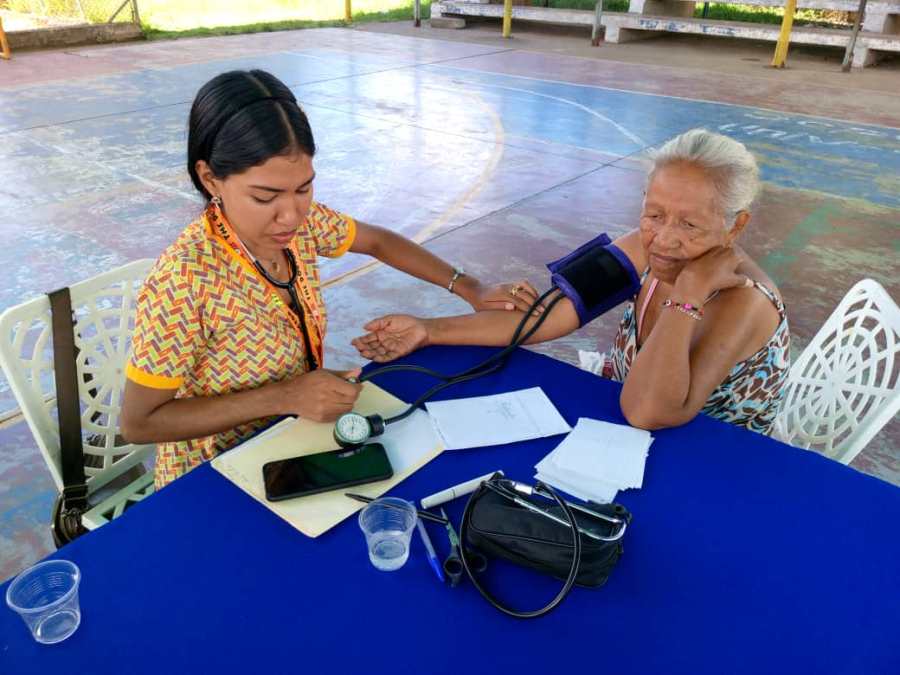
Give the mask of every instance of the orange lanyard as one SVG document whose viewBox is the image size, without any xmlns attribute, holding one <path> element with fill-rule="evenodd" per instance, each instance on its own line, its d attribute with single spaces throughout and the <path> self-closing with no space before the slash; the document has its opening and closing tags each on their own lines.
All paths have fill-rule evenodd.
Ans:
<svg viewBox="0 0 900 675">
<path fill-rule="evenodd" d="M 322 363 L 324 348 L 323 342 L 324 326 L 323 317 L 314 293 L 307 279 L 294 241 L 286 250 L 296 272 L 296 280 L 288 291 L 292 299 L 292 304 L 297 303 L 296 311 L 286 304 L 274 289 L 282 286 L 281 282 L 275 282 L 257 268 L 255 259 L 240 239 L 217 204 L 210 203 L 203 216 L 211 232 L 220 237 L 232 253 L 245 269 L 262 282 L 267 290 L 284 309 L 289 320 L 303 337 L 308 354 L 307 358 L 313 368 Z M 307 326 L 306 315 L 313 319 L 310 331 Z"/>
</svg>

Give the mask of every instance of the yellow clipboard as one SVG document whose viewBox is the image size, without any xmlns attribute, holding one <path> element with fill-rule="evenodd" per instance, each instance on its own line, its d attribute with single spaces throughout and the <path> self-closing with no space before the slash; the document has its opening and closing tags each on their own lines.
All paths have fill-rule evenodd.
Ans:
<svg viewBox="0 0 900 675">
<path fill-rule="evenodd" d="M 338 447 L 332 437 L 333 423 L 317 423 L 300 419 L 289 419 L 281 422 L 262 434 L 212 460 L 211 466 L 241 489 L 308 537 L 317 537 L 360 510 L 364 505 L 344 496 L 344 489 L 275 502 L 266 501 L 261 467 L 268 462 L 332 450 Z M 372 497 L 380 496 L 440 454 L 445 448 L 435 432 L 422 447 L 402 449 L 407 460 L 403 470 L 395 472 L 391 479 L 353 487 L 350 491 Z M 404 410 L 409 405 L 367 381 L 353 410 L 365 415 L 376 413 L 388 417 Z M 392 437 L 392 424 L 383 437 L 378 439 L 391 452 L 390 444 L 409 440 Z"/>
</svg>

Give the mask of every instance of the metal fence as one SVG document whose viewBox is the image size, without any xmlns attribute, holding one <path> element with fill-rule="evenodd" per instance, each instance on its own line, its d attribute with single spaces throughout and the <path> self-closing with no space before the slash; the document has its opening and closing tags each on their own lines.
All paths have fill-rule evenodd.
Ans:
<svg viewBox="0 0 900 675">
<path fill-rule="evenodd" d="M 137 5 L 137 0 L 0 0 L 0 15 L 6 32 L 88 24 L 131 23 L 140 23 Z"/>
</svg>

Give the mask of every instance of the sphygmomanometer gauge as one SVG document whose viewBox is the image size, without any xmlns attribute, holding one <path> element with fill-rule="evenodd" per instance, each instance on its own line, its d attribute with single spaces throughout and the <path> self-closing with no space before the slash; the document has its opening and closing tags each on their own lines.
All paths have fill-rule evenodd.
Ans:
<svg viewBox="0 0 900 675">
<path fill-rule="evenodd" d="M 335 441 L 342 447 L 349 447 L 363 444 L 372 437 L 384 433 L 385 425 L 383 418 L 378 415 L 365 416 L 354 411 L 340 416 L 335 423 L 333 434 Z"/>
</svg>

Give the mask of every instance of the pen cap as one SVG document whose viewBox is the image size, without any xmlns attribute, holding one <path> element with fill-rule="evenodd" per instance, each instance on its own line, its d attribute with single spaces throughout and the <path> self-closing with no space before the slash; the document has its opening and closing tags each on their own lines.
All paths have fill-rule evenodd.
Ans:
<svg viewBox="0 0 900 675">
<path fill-rule="evenodd" d="M 423 498 L 421 501 L 422 508 L 427 509 L 451 501 L 456 498 L 474 492 L 482 482 L 486 481 L 497 475 L 503 476 L 503 471 L 499 470 L 456 485 Z"/>
</svg>

